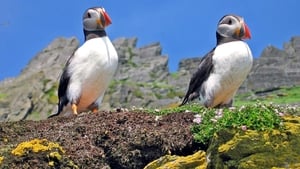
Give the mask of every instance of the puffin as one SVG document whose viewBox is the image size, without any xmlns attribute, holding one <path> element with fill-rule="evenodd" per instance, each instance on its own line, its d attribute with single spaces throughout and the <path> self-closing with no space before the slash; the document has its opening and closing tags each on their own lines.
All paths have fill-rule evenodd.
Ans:
<svg viewBox="0 0 300 169">
<path fill-rule="evenodd" d="M 68 59 L 59 81 L 58 94 L 59 99 L 57 112 L 49 116 L 49 118 L 59 115 L 61 113 L 68 114 L 72 113 L 76 115 L 81 112 L 88 111 L 98 112 L 98 108 L 102 101 L 105 92 L 118 66 L 118 55 L 116 50 L 104 29 L 112 23 L 110 17 L 103 7 L 93 7 L 86 10 L 83 15 L 83 29 L 85 41 Z"/>
<path fill-rule="evenodd" d="M 216 46 L 203 57 L 201 59 L 197 70 L 192 76 L 190 80 L 188 89 L 182 102 L 179 106 L 184 105 L 196 99 L 199 99 L 200 104 L 208 108 L 216 108 L 231 107 L 233 104 L 233 99 L 237 91 L 247 77 L 252 67 L 253 61 L 252 51 L 244 40 L 251 38 L 251 33 L 249 28 L 242 17 L 234 14 L 228 14 L 221 18 L 218 23 L 216 33 Z"/>
</svg>

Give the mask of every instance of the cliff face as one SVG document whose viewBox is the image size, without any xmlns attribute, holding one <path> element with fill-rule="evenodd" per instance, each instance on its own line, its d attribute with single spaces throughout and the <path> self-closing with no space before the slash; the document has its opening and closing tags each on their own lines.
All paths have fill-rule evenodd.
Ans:
<svg viewBox="0 0 300 169">
<path fill-rule="evenodd" d="M 14 121 L 24 119 L 42 119 L 46 118 L 48 114 L 52 112 L 57 102 L 56 90 L 57 90 L 59 76 L 64 64 L 73 51 L 78 47 L 79 43 L 77 39 L 73 38 L 67 39 L 63 38 L 56 39 L 34 57 L 22 71 L 18 77 L 4 80 L 0 84 L 0 121 L 5 121 L 10 120 Z"/>
<path fill-rule="evenodd" d="M 265 89 L 283 86 L 289 86 L 297 84 L 300 84 L 300 37 L 293 37 L 289 42 L 284 44 L 284 49 L 282 50 L 276 48 L 272 46 L 268 46 L 268 47 L 264 49 L 260 57 L 256 61 L 255 59 L 254 65 L 252 71 L 249 76 L 248 80 L 246 84 L 248 89 L 253 90 Z"/>
<path fill-rule="evenodd" d="M 112 107 L 132 107 L 130 106 L 159 108 L 172 105 L 179 102 L 184 95 L 191 75 L 199 65 L 200 58 L 191 58 L 182 60 L 179 64 L 178 72 L 170 73 L 168 69 L 168 56 L 162 54 L 162 48 L 159 43 L 153 43 L 139 48 L 136 46 L 137 38 L 119 38 L 113 42 L 119 54 L 119 66 L 114 79 L 106 93 L 101 109 L 108 109 Z M 23 119 L 34 119 L 32 120 L 44 119 L 50 114 L 56 110 L 58 80 L 63 67 L 67 59 L 79 45 L 78 41 L 75 37 L 67 39 L 63 38 L 56 39 L 34 57 L 24 69 L 18 77 L 4 80 L 0 84 L 0 121 L 15 121 Z M 261 57 L 255 60 L 253 68 L 248 78 L 241 88 L 239 92 L 262 90 L 267 90 L 274 87 L 300 85 L 300 37 L 293 37 L 290 42 L 286 43 L 283 50 L 270 46 L 263 51 Z"/>
</svg>

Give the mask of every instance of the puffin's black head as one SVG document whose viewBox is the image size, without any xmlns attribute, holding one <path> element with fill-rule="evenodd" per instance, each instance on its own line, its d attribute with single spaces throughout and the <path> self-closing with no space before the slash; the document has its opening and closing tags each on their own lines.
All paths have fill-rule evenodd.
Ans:
<svg viewBox="0 0 300 169">
<path fill-rule="evenodd" d="M 106 12 L 104 8 L 102 7 L 94 7 L 86 10 L 83 15 L 83 24 L 84 30 L 88 31 L 92 31 L 103 30 L 106 29 L 104 28 L 111 24 L 111 20 L 109 16 Z"/>
<path fill-rule="evenodd" d="M 243 18 L 237 15 L 224 15 L 220 20 L 218 24 L 217 31 L 217 39 L 219 35 L 220 37 L 218 38 L 231 38 L 239 40 L 244 39 L 249 39 L 251 38 L 251 34 L 250 31 Z"/>
</svg>

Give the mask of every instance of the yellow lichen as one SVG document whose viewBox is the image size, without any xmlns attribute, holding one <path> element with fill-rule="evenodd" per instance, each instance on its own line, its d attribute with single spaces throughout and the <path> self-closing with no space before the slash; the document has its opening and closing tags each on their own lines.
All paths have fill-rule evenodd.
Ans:
<svg viewBox="0 0 300 169">
<path fill-rule="evenodd" d="M 2 156 L 0 156 L 0 165 L 4 159 L 4 157 Z"/>
<path fill-rule="evenodd" d="M 254 130 L 247 130 L 245 133 L 240 135 L 239 133 L 236 133 L 233 138 L 224 144 L 223 144 L 218 147 L 218 152 L 223 153 L 235 148 L 240 142 L 242 140 L 249 140 L 249 138 L 254 138 L 260 135 L 259 134 L 259 133 Z"/>
<path fill-rule="evenodd" d="M 49 161 L 48 165 L 50 166 L 54 166 L 54 161 Z"/>
<path fill-rule="evenodd" d="M 194 154 L 189 156 L 183 157 L 172 155 L 174 156 L 168 155 L 164 156 L 148 164 L 144 169 L 156 169 L 173 168 L 171 169 L 187 168 L 204 169 L 207 167 L 206 154 L 204 151 L 199 151 Z"/>
<path fill-rule="evenodd" d="M 33 139 L 33 140 L 25 142 L 20 143 L 11 153 L 14 155 L 18 156 L 22 156 L 31 151 L 35 153 L 42 151 L 50 151 L 54 149 L 56 149 L 64 153 L 64 151 L 61 146 L 57 143 L 51 142 L 45 139 Z"/>
<path fill-rule="evenodd" d="M 51 152 L 49 155 L 50 158 L 53 159 L 57 159 L 59 162 L 62 158 L 61 154 L 57 153 L 59 152 Z"/>
</svg>

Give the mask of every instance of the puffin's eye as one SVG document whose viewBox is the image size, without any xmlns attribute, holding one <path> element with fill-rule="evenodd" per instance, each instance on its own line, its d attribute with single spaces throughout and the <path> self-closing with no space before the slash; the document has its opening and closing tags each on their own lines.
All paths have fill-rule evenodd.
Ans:
<svg viewBox="0 0 300 169">
<path fill-rule="evenodd" d="M 91 18 L 91 15 L 88 11 L 87 16 L 89 18 Z"/>
<path fill-rule="evenodd" d="M 228 24 L 231 25 L 232 24 L 232 20 L 230 19 L 229 18 Z"/>
</svg>

